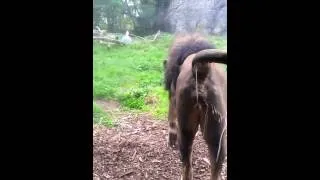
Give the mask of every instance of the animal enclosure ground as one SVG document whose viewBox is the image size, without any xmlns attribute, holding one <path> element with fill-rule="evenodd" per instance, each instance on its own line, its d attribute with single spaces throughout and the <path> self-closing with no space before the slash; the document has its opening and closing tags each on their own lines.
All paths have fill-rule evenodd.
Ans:
<svg viewBox="0 0 320 180">
<path fill-rule="evenodd" d="M 95 102 L 107 112 L 113 114 L 114 124 L 112 128 L 101 125 L 93 125 L 93 176 L 95 180 L 114 179 L 130 179 L 134 180 L 145 179 L 180 179 L 180 174 L 181 164 L 178 150 L 173 150 L 167 146 L 167 122 L 153 119 L 151 115 L 144 113 L 137 113 L 123 112 L 118 109 L 116 103 L 103 101 Z M 193 154 L 193 169 L 194 179 L 198 179 L 205 180 L 210 178 L 208 155 L 207 147 L 202 138 L 201 133 L 197 133 L 194 143 Z M 227 172 L 223 172 L 224 178 Z"/>
</svg>

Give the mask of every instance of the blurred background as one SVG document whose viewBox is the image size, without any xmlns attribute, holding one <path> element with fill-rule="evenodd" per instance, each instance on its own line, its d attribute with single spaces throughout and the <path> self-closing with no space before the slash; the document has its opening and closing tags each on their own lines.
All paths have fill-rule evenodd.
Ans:
<svg viewBox="0 0 320 180">
<path fill-rule="evenodd" d="M 93 29 L 97 29 L 97 27 L 112 33 L 124 33 L 128 31 L 140 36 L 144 36 L 156 33 L 159 30 L 163 32 L 173 33 L 178 32 L 191 32 L 196 30 L 215 35 L 226 35 L 227 29 L 227 4 L 226 0 L 147 0 L 94 0 L 93 4 L 94 18 Z"/>
</svg>

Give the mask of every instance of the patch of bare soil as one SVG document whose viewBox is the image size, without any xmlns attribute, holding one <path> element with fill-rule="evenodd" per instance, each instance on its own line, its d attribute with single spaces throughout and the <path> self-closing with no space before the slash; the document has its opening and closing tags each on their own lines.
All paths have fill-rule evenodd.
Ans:
<svg viewBox="0 0 320 180">
<path fill-rule="evenodd" d="M 93 134 L 93 175 L 94 179 L 104 180 L 105 179 L 126 179 L 135 180 L 146 179 L 150 180 L 157 179 L 180 179 L 181 165 L 179 151 L 174 150 L 167 146 L 167 122 L 153 120 L 151 116 L 144 114 L 122 114 L 118 119 L 116 127 L 110 128 L 94 125 Z M 210 179 L 210 174 L 207 147 L 200 133 L 197 133 L 194 143 L 192 160 L 193 164 L 193 175 L 194 179 L 202 179 L 200 180 Z M 226 172 L 224 172 L 224 176 L 226 176 Z"/>
<path fill-rule="evenodd" d="M 110 101 L 112 100 L 108 101 L 100 100 L 95 100 L 95 102 L 101 106 L 105 111 L 114 111 L 119 109 L 120 105 L 119 103 L 115 101 Z"/>
</svg>

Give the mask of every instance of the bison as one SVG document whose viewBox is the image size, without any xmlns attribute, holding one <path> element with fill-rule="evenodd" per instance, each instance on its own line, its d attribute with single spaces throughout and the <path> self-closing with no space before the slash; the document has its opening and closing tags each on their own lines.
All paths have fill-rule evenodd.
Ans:
<svg viewBox="0 0 320 180">
<path fill-rule="evenodd" d="M 199 125 L 205 141 L 206 141 L 210 155 L 211 169 L 211 179 L 216 180 L 221 179 L 221 172 L 224 159 L 227 155 L 227 139 L 226 135 L 227 119 L 227 76 L 223 64 L 227 65 L 227 52 L 223 50 L 217 50 L 204 36 L 197 34 L 189 34 L 177 35 L 169 51 L 169 55 L 168 60 L 164 60 L 165 89 L 169 92 L 169 109 L 168 113 L 169 129 L 169 146 L 174 147 L 179 146 L 181 160 L 183 165 L 181 179 L 186 180 L 192 179 L 192 168 L 191 157 L 193 141 Z"/>
</svg>

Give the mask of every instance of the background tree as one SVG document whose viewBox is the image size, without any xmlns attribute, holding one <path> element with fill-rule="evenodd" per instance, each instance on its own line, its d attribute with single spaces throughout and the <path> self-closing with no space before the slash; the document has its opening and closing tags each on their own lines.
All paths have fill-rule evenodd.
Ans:
<svg viewBox="0 0 320 180">
<path fill-rule="evenodd" d="M 172 33 L 177 32 L 187 32 L 198 31 L 200 30 L 206 33 L 215 34 L 225 34 L 227 30 L 227 19 L 226 12 L 227 5 L 226 0 L 177 0 L 95 0 L 94 5 L 94 15 L 93 13 L 94 22 L 93 27 L 98 26 L 110 32 L 125 33 L 127 30 L 141 36 L 146 35 L 153 34 L 159 30 Z"/>
</svg>

